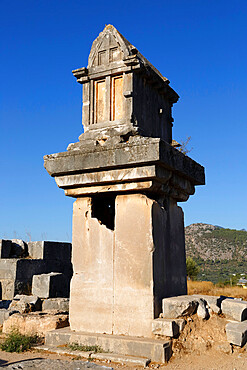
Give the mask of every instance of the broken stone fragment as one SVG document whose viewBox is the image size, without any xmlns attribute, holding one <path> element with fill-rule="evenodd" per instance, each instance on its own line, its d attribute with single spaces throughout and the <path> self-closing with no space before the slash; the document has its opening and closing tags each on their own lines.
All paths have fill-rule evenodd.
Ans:
<svg viewBox="0 0 247 370">
<path fill-rule="evenodd" d="M 243 347 L 242 346 L 246 343 L 247 339 L 247 321 L 243 322 L 230 322 L 226 325 L 226 329 L 225 327 L 228 342 L 235 345 Z"/>
<path fill-rule="evenodd" d="M 224 299 L 221 304 L 221 307 L 222 313 L 238 321 L 243 321 L 247 319 L 247 301 L 241 301 L 233 299 Z"/>
<path fill-rule="evenodd" d="M 205 320 L 209 318 L 209 313 L 207 307 L 207 303 L 204 299 L 200 298 L 198 301 L 197 316 L 202 319 Z"/>
<path fill-rule="evenodd" d="M 41 301 L 39 298 L 39 297 L 33 295 L 29 296 L 25 295 L 16 295 L 13 300 L 9 307 L 9 309 L 18 311 L 18 312 L 22 313 L 26 313 L 34 311 L 38 311 L 41 310 Z"/>
<path fill-rule="evenodd" d="M 163 299 L 162 302 L 163 312 L 162 317 L 165 318 L 174 318 L 172 319 L 178 318 L 182 316 L 187 316 L 191 315 L 195 313 L 198 306 L 198 300 L 191 296 L 175 296 L 177 297 L 172 297 Z"/>
<path fill-rule="evenodd" d="M 222 298 L 221 298 L 218 296 L 213 296 L 197 294 L 195 294 L 192 296 L 200 300 L 200 298 L 206 301 L 207 305 L 207 307 L 210 313 L 213 313 L 211 312 L 218 314 L 221 312 L 221 308 L 220 310 L 221 304 Z"/>
<path fill-rule="evenodd" d="M 221 351 L 219 352 L 223 352 L 227 354 L 233 353 L 232 352 L 232 345 L 231 347 L 230 343 L 226 342 L 221 342 L 216 346 L 216 350 Z"/>
</svg>

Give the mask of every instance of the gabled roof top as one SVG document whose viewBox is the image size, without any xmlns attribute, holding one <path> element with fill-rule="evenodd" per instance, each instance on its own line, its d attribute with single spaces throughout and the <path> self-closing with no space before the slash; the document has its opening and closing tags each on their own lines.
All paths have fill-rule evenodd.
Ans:
<svg viewBox="0 0 247 370">
<path fill-rule="evenodd" d="M 136 56 L 145 67 L 148 67 L 154 72 L 161 78 L 169 84 L 169 80 L 165 77 L 143 56 L 137 49 L 137 48 L 130 43 L 114 26 L 109 24 L 110 25 L 106 25 L 104 29 L 94 41 L 92 45 L 88 61 L 88 66 L 89 68 L 92 64 L 96 54 L 105 37 L 110 34 L 111 35 L 115 38 L 117 42 L 120 46 L 122 50 L 124 58 L 126 58 L 130 56 Z"/>
</svg>

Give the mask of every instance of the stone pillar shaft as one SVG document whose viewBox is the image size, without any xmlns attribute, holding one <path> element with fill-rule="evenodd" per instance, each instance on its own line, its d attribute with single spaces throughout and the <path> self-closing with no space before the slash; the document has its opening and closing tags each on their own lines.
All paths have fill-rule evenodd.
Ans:
<svg viewBox="0 0 247 370">
<path fill-rule="evenodd" d="M 183 217 L 181 209 L 171 202 L 166 210 L 163 205 L 143 194 L 125 194 L 116 196 L 115 203 L 115 211 L 114 230 L 110 229 L 100 222 L 96 217 L 92 217 L 93 197 L 78 198 L 74 204 L 73 223 L 73 250 L 72 259 L 74 270 L 71 286 L 70 323 L 72 330 L 127 335 L 151 337 L 151 321 L 161 313 L 161 299 L 174 294 L 186 294 L 186 275 L 184 253 L 183 226 Z"/>
</svg>

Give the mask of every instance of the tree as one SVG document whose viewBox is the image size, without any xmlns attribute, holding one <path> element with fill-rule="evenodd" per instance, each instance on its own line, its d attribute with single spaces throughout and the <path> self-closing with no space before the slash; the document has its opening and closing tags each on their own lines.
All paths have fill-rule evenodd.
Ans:
<svg viewBox="0 0 247 370">
<path fill-rule="evenodd" d="M 180 145 L 182 145 L 177 149 L 180 151 L 184 154 L 186 155 L 190 152 L 191 152 L 193 148 L 189 148 L 189 145 L 191 140 L 191 136 L 188 136 L 186 140 L 184 141 L 182 140 Z"/>
<path fill-rule="evenodd" d="M 193 259 L 194 258 L 189 257 L 186 259 L 186 263 L 187 275 L 190 279 L 195 280 L 196 280 L 197 277 L 200 271 L 200 269 L 199 267 Z"/>
</svg>

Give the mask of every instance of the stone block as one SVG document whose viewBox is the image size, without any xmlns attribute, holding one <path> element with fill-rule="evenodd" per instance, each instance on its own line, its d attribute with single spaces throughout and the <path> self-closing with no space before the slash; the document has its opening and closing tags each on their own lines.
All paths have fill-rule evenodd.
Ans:
<svg viewBox="0 0 247 370">
<path fill-rule="evenodd" d="M 11 253 L 10 251 L 11 257 L 17 258 L 19 257 L 23 257 L 27 256 L 28 252 L 28 250 L 27 243 L 24 241 L 20 239 L 12 239 L 11 242 Z"/>
<path fill-rule="evenodd" d="M 3 325 L 4 321 L 9 317 L 9 310 L 4 308 L 1 308 L 0 311 L 0 325 Z"/>
<path fill-rule="evenodd" d="M 182 175 L 182 177 L 187 177 L 191 180 L 192 184 L 205 184 L 204 168 L 187 156 L 185 156 L 180 152 L 172 147 L 164 141 L 158 138 L 145 138 L 134 135 L 133 139 L 115 146 L 109 147 L 93 146 L 89 149 L 85 148 L 80 148 L 80 150 L 72 150 L 65 152 L 44 156 L 45 167 L 49 174 L 54 177 L 77 172 L 91 172 L 97 169 L 112 169 L 123 167 L 127 164 L 136 167 L 152 163 L 163 162 L 166 167 Z"/>
<path fill-rule="evenodd" d="M 163 310 L 162 317 L 165 318 L 174 318 L 172 319 L 178 318 L 183 316 L 187 316 L 191 315 L 196 312 L 196 310 L 198 306 L 198 299 L 194 298 L 190 296 L 178 296 L 176 297 L 164 298 L 162 301 L 162 306 Z"/>
<path fill-rule="evenodd" d="M 8 240 L 0 239 L 0 258 L 8 258 L 10 257 L 11 247 L 11 240 Z"/>
<path fill-rule="evenodd" d="M 224 299 L 221 304 L 221 307 L 222 313 L 232 318 L 237 321 L 243 321 L 247 319 L 247 301 L 241 301 L 233 299 Z"/>
<path fill-rule="evenodd" d="M 17 259 L 0 259 L 0 280 L 6 279 L 9 280 L 15 280 L 16 276 L 16 273 Z"/>
<path fill-rule="evenodd" d="M 178 327 L 179 331 L 180 334 L 183 330 L 186 324 L 186 320 L 184 319 L 174 319 L 174 320 Z"/>
<path fill-rule="evenodd" d="M 8 318 L 3 324 L 3 333 L 7 334 L 14 329 L 18 329 L 18 331 L 22 334 L 32 335 L 35 334 L 43 336 L 49 331 L 65 327 L 69 325 L 68 320 L 68 315 L 65 314 L 61 315 L 54 315 L 50 314 L 38 313 L 32 312 L 34 313 L 25 314 L 15 313 Z"/>
<path fill-rule="evenodd" d="M 37 296 L 41 298 L 49 298 L 64 297 L 68 297 L 69 293 L 69 282 L 65 275 L 61 273 L 60 273 L 50 272 L 52 273 L 36 275 L 33 276 L 32 287 L 32 294 Z"/>
<path fill-rule="evenodd" d="M 225 327 L 228 342 L 235 345 L 243 347 L 242 346 L 246 343 L 247 339 L 247 321 L 245 322 L 230 322 L 226 325 L 226 329 Z"/>
<path fill-rule="evenodd" d="M 70 260 L 66 261 L 62 261 L 53 259 L 41 260 L 43 259 L 18 259 L 16 269 L 16 280 L 30 283 L 31 286 L 33 275 L 35 275 L 54 272 L 61 273 L 65 275 L 70 279 L 72 275 L 72 266 Z"/>
<path fill-rule="evenodd" d="M 14 314 L 14 313 L 18 313 L 18 311 L 14 310 L 7 309 L 3 308 L 1 308 L 0 311 L 0 325 L 4 325 L 3 324 L 9 317 L 10 316 Z"/>
<path fill-rule="evenodd" d="M 94 345 L 98 345 L 103 348 L 103 350 L 118 354 L 148 358 L 152 361 L 164 363 L 170 359 L 171 355 L 171 345 L 169 341 L 157 339 L 144 338 L 129 336 L 123 336 L 107 334 L 76 332 L 68 328 L 61 329 L 48 332 L 45 338 L 45 345 L 50 346 L 57 346 L 75 342 L 81 344 Z"/>
<path fill-rule="evenodd" d="M 36 259 L 53 260 L 57 260 L 62 261 L 67 264 L 71 259 L 71 243 L 65 243 L 50 241 L 35 241 L 33 242 L 28 242 L 28 253 L 31 258 Z"/>
<path fill-rule="evenodd" d="M 0 280 L 1 298 L 3 300 L 12 300 L 14 296 L 15 290 L 15 284 L 14 279 L 2 279 L 4 280 Z"/>
<path fill-rule="evenodd" d="M 165 319 L 159 318 L 161 319 L 157 319 L 153 320 L 152 325 L 152 333 L 155 335 L 159 335 L 173 337 L 177 336 L 179 333 L 179 327 L 175 321 L 171 319 Z"/>
<path fill-rule="evenodd" d="M 33 295 L 29 296 L 25 295 L 16 295 L 12 301 L 12 302 L 9 307 L 10 309 L 15 310 L 21 313 L 26 313 L 34 311 L 40 311 L 41 309 L 41 301 L 39 298 L 39 297 Z"/>
<path fill-rule="evenodd" d="M 51 298 L 43 300 L 42 309 L 44 311 L 52 311 L 65 312 L 69 312 L 69 298 Z"/>
</svg>

